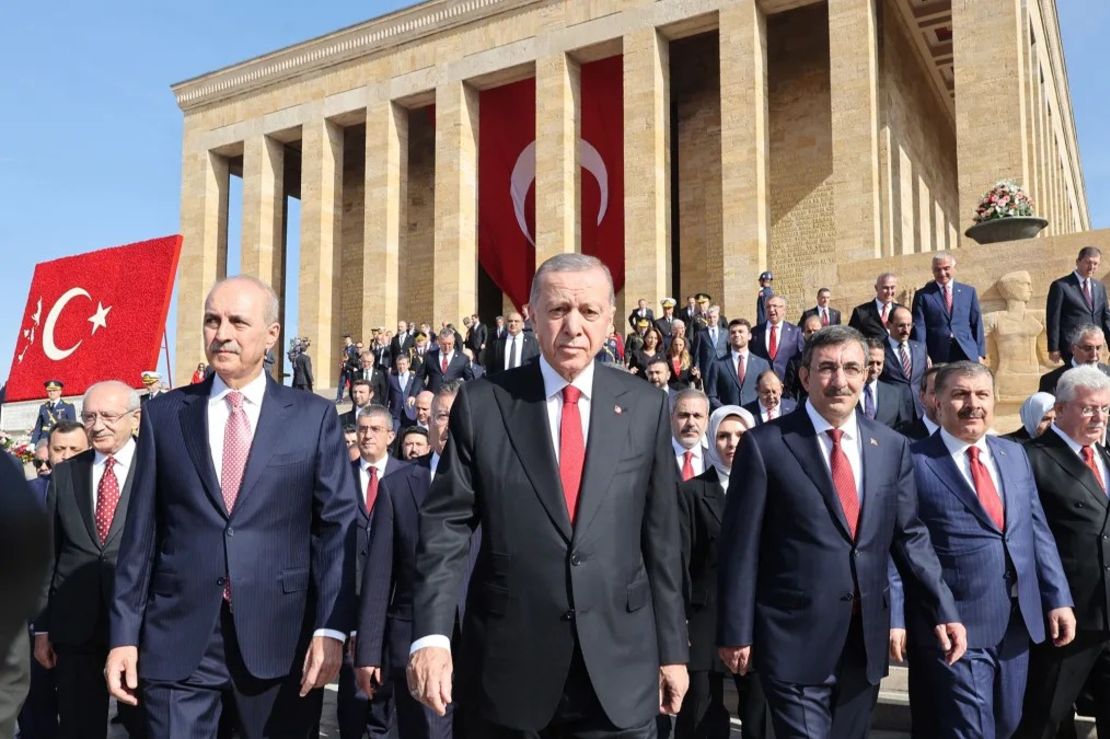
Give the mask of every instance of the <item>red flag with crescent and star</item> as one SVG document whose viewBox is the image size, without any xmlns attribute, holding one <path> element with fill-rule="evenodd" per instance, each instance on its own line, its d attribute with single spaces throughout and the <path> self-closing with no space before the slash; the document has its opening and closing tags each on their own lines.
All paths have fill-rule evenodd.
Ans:
<svg viewBox="0 0 1110 739">
<path fill-rule="evenodd" d="M 492 279 L 519 309 L 527 301 L 531 278 L 535 270 L 535 138 L 536 128 L 535 79 L 531 78 L 481 91 L 479 103 L 479 262 Z M 579 154 L 581 169 L 581 236 L 583 253 L 595 255 L 609 267 L 618 291 L 624 286 L 623 106 L 623 68 L 621 55 L 581 65 L 580 81 L 581 135 Z"/>
<path fill-rule="evenodd" d="M 180 234 L 36 264 L 8 381 L 5 401 L 16 401 L 42 398 L 44 380 L 55 379 L 63 381 L 66 395 L 82 394 L 93 382 L 117 378 L 135 387 L 140 383 L 140 373 L 157 364 L 182 242 Z"/>
</svg>

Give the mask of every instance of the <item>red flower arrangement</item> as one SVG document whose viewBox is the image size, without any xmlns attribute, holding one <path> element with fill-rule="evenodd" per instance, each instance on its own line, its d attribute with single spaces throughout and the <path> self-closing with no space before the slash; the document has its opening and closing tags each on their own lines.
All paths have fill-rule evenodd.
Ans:
<svg viewBox="0 0 1110 739">
<path fill-rule="evenodd" d="M 32 461 L 34 457 L 34 450 L 28 439 L 17 440 L 8 434 L 0 431 L 0 449 L 14 456 L 24 463 L 28 463 Z"/>
</svg>

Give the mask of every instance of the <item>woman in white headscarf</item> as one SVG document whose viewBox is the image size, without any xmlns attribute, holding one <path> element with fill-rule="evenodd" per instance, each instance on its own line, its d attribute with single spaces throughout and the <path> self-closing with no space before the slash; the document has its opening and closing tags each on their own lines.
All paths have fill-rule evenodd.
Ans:
<svg viewBox="0 0 1110 739">
<path fill-rule="evenodd" d="M 1055 417 L 1055 397 L 1051 394 L 1044 392 L 1037 392 L 1028 397 L 1021 407 L 1019 413 L 1023 426 L 1013 432 L 1005 435 L 1005 437 L 1017 441 L 1024 441 L 1038 437 L 1048 429 Z"/>
<path fill-rule="evenodd" d="M 716 641 L 717 576 L 717 546 L 732 462 L 742 435 L 756 426 L 754 415 L 739 406 L 726 405 L 711 413 L 706 434 L 709 444 L 705 472 L 679 485 L 679 494 L 684 561 L 684 589 L 686 593 L 690 652 L 689 667 L 690 685 L 676 723 L 675 739 L 705 736 L 726 736 L 729 732 L 729 712 L 723 702 L 723 683 L 728 671 L 717 656 Z M 770 713 L 757 677 L 750 672 L 747 676 L 733 676 L 740 696 L 740 712 L 745 738 L 762 739 L 770 734 Z"/>
</svg>

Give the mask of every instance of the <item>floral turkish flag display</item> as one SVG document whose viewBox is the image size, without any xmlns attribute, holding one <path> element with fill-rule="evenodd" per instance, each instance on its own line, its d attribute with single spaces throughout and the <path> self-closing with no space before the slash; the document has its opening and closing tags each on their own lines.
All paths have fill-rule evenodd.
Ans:
<svg viewBox="0 0 1110 739">
<path fill-rule="evenodd" d="M 142 371 L 156 366 L 183 237 L 177 235 L 72 256 L 36 265 L 9 375 L 5 400 L 16 401 L 41 398 L 44 380 L 61 379 L 67 395 L 81 394 L 94 382 L 115 378 L 137 387 Z"/>
<path fill-rule="evenodd" d="M 527 301 L 531 278 L 535 270 L 535 143 L 536 121 L 535 79 L 528 79 L 480 92 L 479 119 L 479 261 L 491 278 L 519 309 Z M 623 287 L 624 272 L 623 113 L 622 56 L 617 56 L 581 65 L 581 136 L 579 154 L 581 169 L 581 231 L 583 252 L 599 257 L 611 269 L 617 291 Z"/>
</svg>

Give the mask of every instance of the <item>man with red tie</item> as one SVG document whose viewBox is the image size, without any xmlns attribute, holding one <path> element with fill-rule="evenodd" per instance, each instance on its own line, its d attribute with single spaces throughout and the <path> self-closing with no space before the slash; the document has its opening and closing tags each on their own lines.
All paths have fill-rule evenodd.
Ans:
<svg viewBox="0 0 1110 739">
<path fill-rule="evenodd" d="M 671 418 L 672 444 L 680 480 L 684 482 L 703 473 L 705 468 L 707 447 L 705 435 L 709 414 L 709 400 L 701 390 L 689 388 L 675 393 Z"/>
<path fill-rule="evenodd" d="M 633 375 L 594 362 L 613 318 L 615 298 L 611 276 L 600 259 L 570 252 L 544 261 L 534 278 L 528 303 L 541 353 L 538 361 L 463 385 L 451 410 L 448 442 L 420 517 L 408 682 L 413 695 L 442 715 L 457 690 L 471 736 L 527 737 L 532 735 L 653 738 L 659 712 L 677 714 L 687 687 L 688 642 L 683 603 L 681 549 L 675 476 L 665 395 Z M 455 672 L 450 645 L 473 529 L 483 528 L 462 631 L 461 655 Z"/>
<path fill-rule="evenodd" d="M 55 544 L 44 597 L 46 607 L 35 621 L 35 658 L 44 668 L 54 669 L 58 693 L 59 733 L 61 737 L 106 737 L 109 698 L 103 677 L 104 662 L 108 652 L 108 619 L 116 564 L 131 495 L 136 446 L 132 436 L 139 424 L 140 398 L 135 390 L 119 380 L 94 384 L 85 394 L 80 419 L 93 447 L 54 467 L 47 500 Z M 130 736 L 144 736 L 141 714 L 134 708 L 120 704 L 120 717 Z"/>
<path fill-rule="evenodd" d="M 767 300 L 767 320 L 756 326 L 752 333 L 750 348 L 753 353 L 767 360 L 780 380 L 784 379 L 787 367 L 793 357 L 802 353 L 804 342 L 801 331 L 797 326 L 785 321 L 787 302 L 783 296 L 777 295 Z"/>
<path fill-rule="evenodd" d="M 893 273 L 887 272 L 879 275 L 874 286 L 875 298 L 854 308 L 848 325 L 857 330 L 869 338 L 885 339 L 888 334 L 887 326 L 895 308 L 899 305 L 895 301 L 897 290 L 897 276 Z"/>
<path fill-rule="evenodd" d="M 815 306 L 804 311 L 798 322 L 798 326 L 803 326 L 808 318 L 815 315 L 819 320 L 822 328 L 831 325 L 840 325 L 841 321 L 841 312 L 830 305 L 831 297 L 831 290 L 826 287 L 821 287 L 817 293 L 816 302 Z"/>
</svg>

